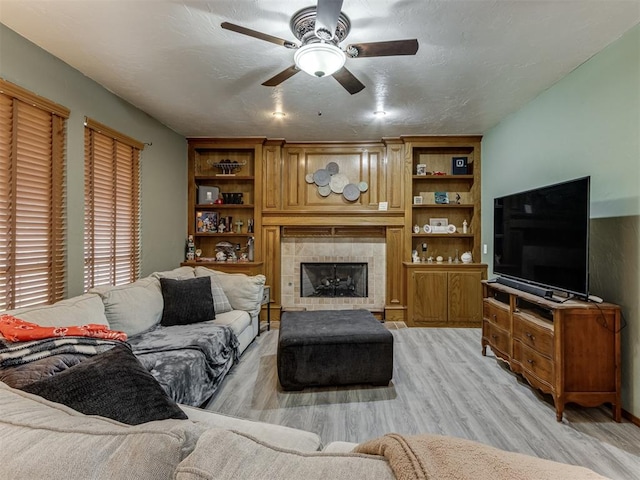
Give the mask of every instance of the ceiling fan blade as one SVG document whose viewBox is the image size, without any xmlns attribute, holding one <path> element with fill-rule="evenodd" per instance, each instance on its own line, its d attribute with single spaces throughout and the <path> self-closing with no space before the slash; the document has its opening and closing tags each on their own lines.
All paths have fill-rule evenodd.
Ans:
<svg viewBox="0 0 640 480">
<path fill-rule="evenodd" d="M 354 58 L 365 57 L 393 56 L 398 55 L 415 55 L 418 49 L 418 43 L 417 39 L 412 39 L 410 40 L 404 40 L 377 42 L 354 44 L 349 45 L 346 50 L 348 54 Z M 353 55 L 350 51 L 355 48 L 358 52 Z"/>
<path fill-rule="evenodd" d="M 351 95 L 352 95 L 357 93 L 364 89 L 365 85 L 360 82 L 347 68 L 343 67 L 332 75 Z"/>
<path fill-rule="evenodd" d="M 323 40 L 328 41 L 334 37 L 342 7 L 343 0 L 318 0 L 317 4 L 315 26 L 314 28 L 316 36 Z"/>
<path fill-rule="evenodd" d="M 222 28 L 269 42 L 286 47 L 287 48 L 294 49 L 298 48 L 298 45 L 292 42 L 270 35 L 237 25 L 228 22 L 224 22 L 220 24 Z"/>
<path fill-rule="evenodd" d="M 264 86 L 268 86 L 273 87 L 277 86 L 300 71 L 295 65 L 293 65 L 282 71 L 266 81 L 261 84 Z"/>
</svg>

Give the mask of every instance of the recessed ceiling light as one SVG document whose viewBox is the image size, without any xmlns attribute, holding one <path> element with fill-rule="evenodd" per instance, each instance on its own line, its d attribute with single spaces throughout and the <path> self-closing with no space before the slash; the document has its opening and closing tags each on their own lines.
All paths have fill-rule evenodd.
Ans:
<svg viewBox="0 0 640 480">
<path fill-rule="evenodd" d="M 284 112 L 280 111 L 275 111 L 274 113 L 273 111 L 273 116 L 277 118 L 283 118 L 287 115 Z"/>
<path fill-rule="evenodd" d="M 376 117 L 384 117 L 386 114 L 386 112 L 382 110 L 378 110 L 373 112 Z"/>
</svg>

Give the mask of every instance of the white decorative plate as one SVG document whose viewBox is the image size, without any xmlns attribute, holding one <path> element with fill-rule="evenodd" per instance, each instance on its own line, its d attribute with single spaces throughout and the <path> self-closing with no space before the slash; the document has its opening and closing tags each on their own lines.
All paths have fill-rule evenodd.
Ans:
<svg viewBox="0 0 640 480">
<path fill-rule="evenodd" d="M 329 185 L 318 186 L 318 192 L 321 196 L 326 197 L 330 195 L 331 193 L 331 189 Z"/>
<path fill-rule="evenodd" d="M 358 183 L 358 185 L 359 191 L 364 193 L 365 192 L 368 190 L 368 186 L 367 182 L 363 181 L 362 181 Z"/>
<path fill-rule="evenodd" d="M 431 226 L 429 224 L 425 224 L 423 227 L 424 234 L 425 233 L 431 233 Z"/>
<path fill-rule="evenodd" d="M 305 181 L 310 184 L 314 183 L 314 178 L 313 174 L 310 173 L 305 176 Z"/>
<path fill-rule="evenodd" d="M 447 227 L 447 232 L 451 234 L 456 232 L 456 226 L 452 224 L 449 224 Z"/>
<path fill-rule="evenodd" d="M 343 193 L 344 188 L 349 182 L 347 176 L 343 174 L 338 173 L 331 176 L 329 184 L 333 192 L 339 194 Z"/>
<path fill-rule="evenodd" d="M 346 185 L 345 186 L 343 190 L 343 195 L 346 200 L 350 201 L 354 201 L 358 199 L 360 195 L 360 191 L 357 185 L 350 183 Z"/>
</svg>

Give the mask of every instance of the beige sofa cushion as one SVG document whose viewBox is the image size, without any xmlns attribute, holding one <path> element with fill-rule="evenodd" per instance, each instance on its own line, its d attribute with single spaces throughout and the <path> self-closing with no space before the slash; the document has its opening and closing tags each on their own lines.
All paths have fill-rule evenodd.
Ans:
<svg viewBox="0 0 640 480">
<path fill-rule="evenodd" d="M 108 325 L 113 329 L 118 329 L 110 325 L 105 314 L 105 310 L 101 298 L 97 295 L 89 293 L 63 300 L 51 305 L 21 308 L 5 312 L 23 320 L 43 326 L 50 327 L 96 324 Z"/>
<path fill-rule="evenodd" d="M 167 420 L 131 426 L 100 417 L 86 416 L 66 407 L 14 389 L 0 383 L 0 469 L 0 477 L 15 480 L 45 479 L 50 480 L 88 479 L 97 480 L 104 479 L 129 478 L 139 480 L 153 480 L 172 479 L 176 467 L 193 449 L 202 428 L 193 422 L 176 420 Z"/>
<path fill-rule="evenodd" d="M 259 440 L 281 448 L 303 451 L 318 451 L 322 445 L 320 437 L 315 433 L 279 425 L 239 418 L 184 405 L 178 405 L 188 415 L 189 419 L 213 427 L 232 430 L 247 434 Z M 356 444 L 349 444 L 353 446 L 345 452 L 350 452 Z"/>
<path fill-rule="evenodd" d="M 396 480 L 384 457 L 355 454 L 327 454 L 320 452 L 304 452 L 282 449 L 269 445 L 247 435 L 227 430 L 210 429 L 204 432 L 199 439 L 195 449 L 176 469 L 176 480 L 195 480 L 214 479 L 219 480 L 256 479 L 282 480 L 299 479 L 309 480 L 348 479 L 357 479 Z"/>
<path fill-rule="evenodd" d="M 209 275 L 209 272 L 214 272 L 228 298 L 231 305 L 234 309 L 243 310 L 250 312 L 252 316 L 257 316 L 260 311 L 260 302 L 262 298 L 266 277 L 262 275 L 249 276 L 242 274 L 230 274 L 219 271 L 212 270 L 205 267 L 195 266 L 196 276 Z"/>
<path fill-rule="evenodd" d="M 167 278 L 179 280 L 194 278 L 195 274 L 194 268 L 189 266 L 183 266 L 171 270 L 151 273 L 150 277 L 158 279 L 161 278 Z"/>
<path fill-rule="evenodd" d="M 219 314 L 216 311 L 216 317 L 213 323 L 217 325 L 225 325 L 231 327 L 232 331 L 238 336 L 251 324 L 251 318 L 247 312 L 242 310 L 232 310 L 228 312 Z"/>
<path fill-rule="evenodd" d="M 127 335 L 132 336 L 147 330 L 159 323 L 163 312 L 163 299 L 158 278 L 146 277 L 129 284 L 117 286 L 102 286 L 91 289 L 89 292 L 99 294 L 104 304 L 105 315 L 112 329 L 124 331 Z"/>
</svg>

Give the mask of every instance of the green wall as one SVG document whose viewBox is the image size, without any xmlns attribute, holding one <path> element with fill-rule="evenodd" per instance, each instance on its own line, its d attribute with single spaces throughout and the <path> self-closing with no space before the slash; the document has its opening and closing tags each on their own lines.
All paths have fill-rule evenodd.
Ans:
<svg viewBox="0 0 640 480">
<path fill-rule="evenodd" d="M 590 291 L 608 301 L 621 305 L 626 325 L 622 332 L 622 358 L 623 408 L 640 417 L 640 110 L 640 26 L 636 26 L 615 42 L 485 134 L 483 141 L 482 182 L 482 221 L 483 243 L 488 245 L 488 253 L 482 260 L 492 266 L 493 197 L 589 175 L 591 179 Z"/>
<path fill-rule="evenodd" d="M 143 276 L 158 270 L 174 269 L 184 258 L 184 245 L 186 232 L 187 192 L 187 150 L 185 138 L 176 133 L 63 62 L 0 24 L 0 77 L 70 109 L 71 113 L 67 123 L 68 265 L 68 295 L 73 296 L 82 293 L 83 285 L 83 124 L 85 116 L 93 119 L 142 142 L 149 143 L 141 154 L 141 270 Z"/>
</svg>

